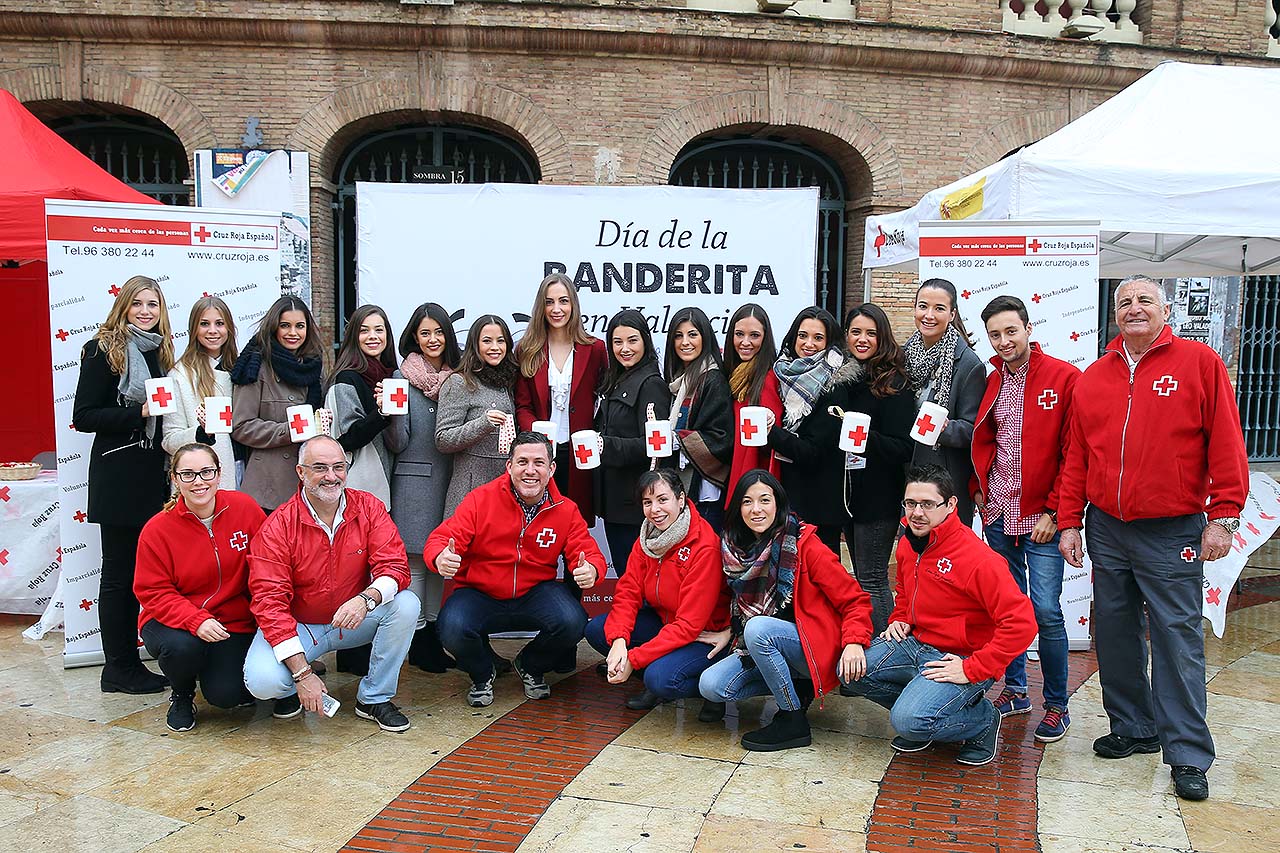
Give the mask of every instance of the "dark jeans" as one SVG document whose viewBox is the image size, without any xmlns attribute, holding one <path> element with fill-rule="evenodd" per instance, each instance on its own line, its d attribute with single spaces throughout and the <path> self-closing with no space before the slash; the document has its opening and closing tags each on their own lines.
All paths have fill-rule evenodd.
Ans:
<svg viewBox="0 0 1280 853">
<path fill-rule="evenodd" d="M 844 529 L 845 537 L 851 556 L 854 576 L 860 586 L 870 596 L 872 607 L 873 636 L 877 636 L 886 629 L 894 604 L 894 594 L 888 578 L 888 565 L 895 537 L 900 525 L 898 519 L 880 519 L 866 522 L 850 522 Z"/>
<path fill-rule="evenodd" d="M 161 670 L 169 679 L 175 694 L 194 694 L 198 682 L 206 700 L 212 705 L 223 708 L 231 708 L 252 699 L 244 685 L 243 671 L 246 654 L 254 635 L 250 633 L 232 633 L 228 639 L 212 643 L 202 640 L 189 631 L 171 628 L 152 619 L 142 627 L 141 634 L 148 651 L 158 662 Z"/>
<path fill-rule="evenodd" d="M 723 495 L 719 500 L 695 502 L 698 513 L 702 516 L 717 534 L 722 534 L 725 516 L 724 500 Z"/>
<path fill-rule="evenodd" d="M 606 540 L 609 546 L 611 559 L 617 576 L 620 577 L 624 574 L 628 558 L 639 536 L 639 525 L 610 522 L 605 521 L 604 526 Z"/>
<path fill-rule="evenodd" d="M 137 648 L 139 604 L 133 590 L 137 550 L 141 529 L 137 527 L 100 524 L 102 563 L 98 596 L 101 636 L 106 668 L 117 674 L 127 673 L 142 666 Z"/>
<path fill-rule="evenodd" d="M 539 676 L 553 669 L 558 655 L 574 647 L 582 637 L 587 619 L 581 603 L 557 579 L 538 583 L 522 596 L 510 599 L 495 599 L 475 589 L 466 587 L 455 589 L 444 603 L 437 621 L 437 633 L 446 650 L 457 659 L 459 668 L 468 673 L 475 683 L 483 683 L 493 674 L 493 663 L 488 644 L 489 633 L 536 630 L 538 635 L 520 652 L 520 662 L 527 672 Z"/>
<path fill-rule="evenodd" d="M 657 658 L 644 669 L 644 683 L 647 690 L 665 699 L 699 697 L 698 683 L 702 672 L 714 663 L 708 656 L 712 646 L 695 641 Z M 637 614 L 634 627 L 627 644 L 630 650 L 654 639 L 663 626 L 660 616 L 651 607 L 642 607 Z M 600 654 L 607 655 L 610 649 L 604 633 L 606 614 L 595 617 L 587 624 L 585 634 L 587 642 Z"/>
</svg>

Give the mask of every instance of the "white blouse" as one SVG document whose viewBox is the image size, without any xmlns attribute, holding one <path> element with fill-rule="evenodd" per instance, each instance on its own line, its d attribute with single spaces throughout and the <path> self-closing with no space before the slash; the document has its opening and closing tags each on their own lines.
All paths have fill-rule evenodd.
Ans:
<svg viewBox="0 0 1280 853">
<path fill-rule="evenodd" d="M 562 369 L 558 369 L 548 350 L 548 374 L 551 406 L 550 419 L 555 425 L 555 436 L 554 441 L 558 444 L 568 442 L 570 434 L 569 421 L 569 404 L 571 392 L 573 369 L 573 350 L 571 349 Z"/>
</svg>

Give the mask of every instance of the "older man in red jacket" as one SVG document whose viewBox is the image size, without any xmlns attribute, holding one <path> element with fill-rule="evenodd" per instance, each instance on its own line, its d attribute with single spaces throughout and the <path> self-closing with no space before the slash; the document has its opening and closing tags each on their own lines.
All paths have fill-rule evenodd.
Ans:
<svg viewBox="0 0 1280 853">
<path fill-rule="evenodd" d="M 327 689 L 309 663 L 329 651 L 373 643 L 368 672 L 358 684 L 355 715 L 376 721 L 384 731 L 403 732 L 411 723 L 391 700 L 397 689 L 399 672 L 414 634 L 420 603 L 409 589 L 409 574 L 404 544 L 384 505 L 373 494 L 345 487 L 348 465 L 345 452 L 335 439 L 320 435 L 301 445 L 297 470 L 303 488 L 271 514 L 251 543 L 249 556 L 251 607 L 259 626 L 245 662 L 245 685 L 256 698 L 277 700 L 274 717 L 294 717 L 304 709 L 322 713 Z"/>
<path fill-rule="evenodd" d="M 1216 755 L 1206 720 L 1205 662 L 1202 625 L 1203 563 L 1228 555 L 1248 491 L 1248 465 L 1235 395 L 1222 360 L 1209 346 L 1175 337 L 1166 323 L 1170 309 L 1160 284 L 1144 275 L 1124 279 L 1115 292 L 1115 317 L 1121 333 L 1077 383 L 1068 456 L 1062 479 L 1059 515 L 1061 553 L 1073 566 L 1082 566 L 1081 523 L 1087 526 L 1094 581 L 1094 624 L 1101 685 L 1112 732 L 1094 741 L 1094 752 L 1103 759 L 1163 751 L 1179 797 L 1201 801 L 1209 796 L 1206 772 Z M 1151 644 L 1150 682 L 1147 673 L 1147 628 Z"/>
</svg>

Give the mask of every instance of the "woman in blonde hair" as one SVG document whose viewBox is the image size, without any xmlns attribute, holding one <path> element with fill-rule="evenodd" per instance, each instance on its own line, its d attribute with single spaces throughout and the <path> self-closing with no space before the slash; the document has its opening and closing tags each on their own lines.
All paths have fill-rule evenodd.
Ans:
<svg viewBox="0 0 1280 853">
<path fill-rule="evenodd" d="M 165 376 L 174 363 L 169 320 L 163 293 L 155 280 L 136 275 L 122 285 L 111 310 L 95 337 L 84 345 L 74 405 L 73 424 L 76 431 L 95 434 L 88 469 L 88 520 L 100 526 L 102 560 L 98 613 L 105 662 L 100 681 L 102 692 L 151 693 L 162 691 L 168 682 L 142 665 L 137 649 L 138 602 L 133 590 L 137 544 L 143 525 L 163 506 L 168 493 L 162 437 L 162 417 L 150 414 L 144 381 Z"/>
<path fill-rule="evenodd" d="M 204 398 L 213 396 L 232 397 L 230 373 L 238 354 L 234 319 L 226 303 L 218 297 L 202 297 L 193 304 L 189 317 L 187 347 L 168 375 L 174 380 L 175 410 L 164 418 L 162 445 L 167 454 L 173 455 L 181 446 L 196 442 L 214 447 L 221 471 L 219 489 L 232 489 L 236 487 L 233 450 L 229 433 L 210 434 L 206 431 L 208 414 L 204 410 Z"/>
</svg>

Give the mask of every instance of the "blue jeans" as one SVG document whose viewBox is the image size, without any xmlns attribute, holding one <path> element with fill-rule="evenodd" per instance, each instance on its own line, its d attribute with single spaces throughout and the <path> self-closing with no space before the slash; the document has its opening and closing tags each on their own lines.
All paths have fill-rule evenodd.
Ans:
<svg viewBox="0 0 1280 853">
<path fill-rule="evenodd" d="M 983 733 L 992 721 L 992 706 L 984 695 L 992 680 L 960 685 L 931 681 L 922 675 L 925 663 L 942 659 L 944 653 L 909 636 L 900 642 L 877 637 L 866 651 L 867 671 L 863 678 L 847 684 L 854 692 L 889 709 L 891 725 L 899 735 L 910 740 L 952 742 L 963 741 Z"/>
<path fill-rule="evenodd" d="M 766 616 L 756 616 L 746 622 L 742 641 L 755 666 L 744 666 L 745 658 L 736 654 L 730 654 L 704 671 L 699 682 L 699 691 L 706 700 L 716 702 L 736 701 L 772 693 L 780 710 L 793 711 L 801 709 L 801 702 L 794 685 L 794 678 L 807 679 L 811 678 L 796 626 L 793 622 Z"/>
<path fill-rule="evenodd" d="M 530 674 L 540 676 L 553 668 L 559 655 L 574 647 L 582 637 L 586 622 L 586 614 L 579 600 L 573 596 L 558 579 L 539 582 L 523 595 L 510 599 L 495 599 L 473 588 L 465 587 L 455 589 L 444 603 L 437 620 L 437 633 L 444 648 L 456 658 L 459 668 L 470 675 L 474 683 L 484 683 L 493 673 L 493 663 L 488 642 L 489 634 L 510 631 L 538 631 L 537 635 L 519 654 L 521 666 Z"/>
<path fill-rule="evenodd" d="M 699 677 L 713 662 L 708 656 L 712 646 L 695 641 L 655 659 L 644 670 L 644 683 L 647 690 L 664 699 L 689 698 L 699 696 Z M 627 644 L 629 650 L 654 639 L 663 626 L 660 616 L 651 607 L 643 607 L 638 611 L 632 632 Z M 600 654 L 607 655 L 610 649 L 604 633 L 606 614 L 595 617 L 587 624 L 585 634 L 587 642 Z"/>
<path fill-rule="evenodd" d="M 413 637 L 420 610 L 420 600 L 408 589 L 399 592 L 388 602 L 370 611 L 356 630 L 338 629 L 329 624 L 298 624 L 298 636 L 308 663 L 331 651 L 356 647 L 372 643 L 368 674 L 360 680 L 357 692 L 358 702 L 369 705 L 391 700 L 397 691 L 399 673 Z M 258 699 L 276 699 L 297 693 L 288 668 L 276 658 L 272 647 L 259 629 L 254 636 L 244 663 L 244 685 Z"/>
<path fill-rule="evenodd" d="M 985 537 L 990 547 L 1005 558 L 1015 579 L 1023 593 L 1027 593 L 1029 576 L 1030 596 L 1039 630 L 1038 648 L 1043 679 L 1043 694 L 1045 706 L 1067 709 L 1068 639 L 1060 603 L 1065 562 L 1058 550 L 1059 534 L 1055 534 L 1049 542 L 1042 544 L 1033 543 L 1029 536 L 1012 537 L 1003 533 L 1003 519 L 996 519 L 995 523 L 984 527 Z M 1020 693 L 1027 693 L 1026 656 L 1024 652 L 1014 658 L 1005 670 L 1005 686 Z"/>
</svg>

